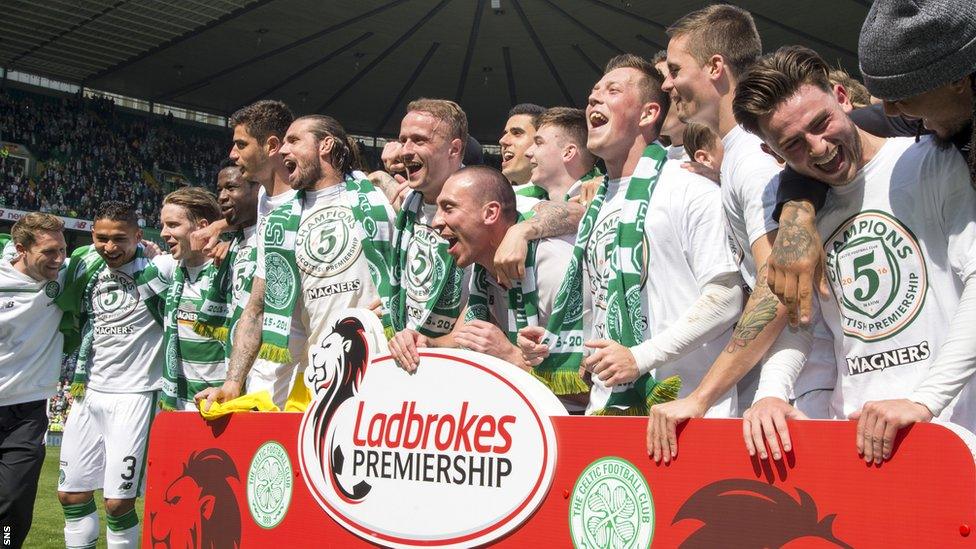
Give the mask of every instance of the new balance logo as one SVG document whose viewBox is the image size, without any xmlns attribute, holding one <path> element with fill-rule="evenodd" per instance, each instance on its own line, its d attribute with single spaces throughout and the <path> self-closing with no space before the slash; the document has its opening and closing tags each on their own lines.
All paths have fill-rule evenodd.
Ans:
<svg viewBox="0 0 976 549">
<path fill-rule="evenodd" d="M 130 490 L 132 487 L 132 482 L 124 482 L 119 486 L 118 490 Z"/>
</svg>

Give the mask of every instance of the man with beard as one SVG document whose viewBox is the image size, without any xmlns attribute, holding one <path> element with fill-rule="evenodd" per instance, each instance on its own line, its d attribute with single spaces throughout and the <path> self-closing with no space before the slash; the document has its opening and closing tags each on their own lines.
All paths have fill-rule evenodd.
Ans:
<svg viewBox="0 0 976 549">
<path fill-rule="evenodd" d="M 878 464 L 890 458 L 898 431 L 911 424 L 936 418 L 957 424 L 972 431 L 976 428 L 976 400 L 969 380 L 976 369 L 976 342 L 969 333 L 976 318 L 976 202 L 964 160 L 954 149 L 941 147 L 930 138 L 878 138 L 858 128 L 848 116 L 851 106 L 843 87 L 829 84 L 827 64 L 809 48 L 785 47 L 760 61 L 741 81 L 733 107 L 739 123 L 764 139 L 764 149 L 780 158 L 799 173 L 828 183 L 832 187 L 817 223 L 826 248 L 826 266 L 832 294 L 819 302 L 835 341 L 838 381 L 830 406 L 832 417 L 857 419 L 857 449 L 866 461 Z M 799 339 L 799 357 L 773 356 L 764 366 L 755 404 L 745 415 L 744 434 L 749 454 L 766 458 L 766 442 L 775 460 L 792 446 L 785 419 L 803 416 L 786 402 L 809 346 L 809 337 Z M 782 333 L 781 340 L 805 334 Z"/>
<path fill-rule="evenodd" d="M 204 391 L 197 395 L 198 400 L 223 402 L 239 396 L 242 384 L 256 357 L 277 363 L 306 362 L 307 349 L 303 348 L 298 356 L 294 356 L 290 339 L 291 327 L 297 324 L 308 334 L 308 341 L 318 343 L 328 332 L 326 321 L 333 312 L 350 307 L 369 307 L 378 299 L 389 295 L 389 268 L 386 262 L 393 232 L 393 213 L 385 196 L 366 179 L 357 180 L 352 176 L 355 146 L 339 123 L 329 116 L 311 115 L 297 118 L 288 129 L 280 152 L 289 174 L 289 183 L 296 192 L 294 199 L 280 206 L 269 215 L 258 241 L 257 265 L 248 305 L 236 328 L 237 333 L 225 384 L 219 389 Z M 386 327 L 390 325 L 385 301 L 382 307 Z"/>
<path fill-rule="evenodd" d="M 963 0 L 942 0 L 919 2 L 898 0 L 872 4 L 861 30 L 859 41 L 859 62 L 865 85 L 872 95 L 883 100 L 885 113 L 892 117 L 900 115 L 915 120 L 919 130 L 934 132 L 937 141 L 955 148 L 969 160 L 971 180 L 976 184 L 976 150 L 973 146 L 973 121 L 976 110 L 976 4 Z M 791 318 L 803 323 L 809 322 L 815 286 L 826 292 L 822 269 L 823 253 L 815 224 L 816 210 L 823 205 L 829 186 L 813 184 L 807 179 L 784 177 L 779 189 L 778 202 L 783 205 L 780 221 L 784 235 L 775 243 L 769 264 L 769 284 L 790 310 Z M 885 137 L 894 137 L 889 124 L 871 124 L 887 131 L 882 134 L 855 117 L 858 126 Z M 854 116 L 868 109 L 856 110 Z"/>
<path fill-rule="evenodd" d="M 150 425 L 156 411 L 163 364 L 163 337 L 160 294 L 167 288 L 176 268 L 173 256 L 162 255 L 150 260 L 141 244 L 142 233 L 132 206 L 110 200 L 102 204 L 96 213 L 92 233 L 93 246 L 73 253 L 71 272 L 84 274 L 71 277 L 85 289 L 78 294 L 87 319 L 86 333 L 71 386 L 75 402 L 65 428 L 61 449 L 58 494 L 65 516 L 64 536 L 67 547 L 82 547 L 93 543 L 100 535 L 99 520 L 93 497 L 94 490 L 101 489 L 105 500 L 108 547 L 137 546 L 140 528 L 134 501 L 141 493 Z"/>
<path fill-rule="evenodd" d="M 48 424 L 46 414 L 47 398 L 54 394 L 60 368 L 64 338 L 58 327 L 62 317 L 62 311 L 51 304 L 64 287 L 66 246 L 63 234 L 63 222 L 54 215 L 43 213 L 29 213 L 14 224 L 11 234 L 17 253 L 14 259 L 0 259 L 0 530 L 9 536 L 5 542 L 16 548 L 21 547 L 31 525 L 39 475 L 44 461 L 45 451 L 44 438 Z"/>
<path fill-rule="evenodd" d="M 579 281 L 576 292 L 589 293 L 593 303 L 593 321 L 586 346 L 590 353 L 582 365 L 594 375 L 587 414 L 645 415 L 649 406 L 687 393 L 677 376 L 695 385 L 720 347 L 741 307 L 742 293 L 737 266 L 727 247 L 719 190 L 712 182 L 683 170 L 677 161 L 667 161 L 665 151 L 656 141 L 669 99 L 661 90 L 661 77 L 648 61 L 628 53 L 611 59 L 601 80 L 592 88 L 587 107 L 588 149 L 605 161 L 609 178 L 588 208 L 566 278 Z M 532 363 L 551 352 L 552 335 L 541 328 L 523 328 L 519 345 Z M 736 394 L 732 389 L 709 413 L 716 418 L 734 416 Z"/>
<path fill-rule="evenodd" d="M 742 259 L 739 270 L 753 291 L 724 352 L 718 356 L 699 386 L 691 388 L 686 398 L 652 408 L 647 432 L 648 450 L 657 461 L 668 461 L 677 455 L 676 426 L 687 419 L 702 416 L 713 403 L 737 384 L 744 405 L 748 404 L 758 376 L 754 366 L 761 360 L 786 323 L 785 309 L 770 291 L 766 281 L 766 263 L 778 227 L 771 215 L 776 189 L 774 177 L 782 170 L 773 157 L 762 151 L 759 139 L 736 124 L 732 109 L 736 83 L 761 54 L 761 41 L 750 13 L 735 6 L 717 3 L 684 16 L 668 29 L 670 38 L 667 61 L 670 73 L 662 88 L 675 99 L 673 107 L 683 121 L 702 123 L 722 138 L 724 153 L 721 168 L 721 194 L 730 230 L 730 243 Z M 825 417 L 836 373 L 830 337 L 822 323 L 818 323 L 815 351 L 796 386 L 798 405 L 808 411 L 811 417 Z"/>
<path fill-rule="evenodd" d="M 202 251 L 194 250 L 191 245 L 191 234 L 222 218 L 216 199 L 210 192 L 198 187 L 184 187 L 164 196 L 160 217 L 162 225 L 161 236 L 169 246 L 172 258 L 179 261 L 165 298 L 164 326 L 165 366 L 163 376 L 161 406 L 164 410 L 195 410 L 194 395 L 206 388 L 220 386 L 224 381 L 226 370 L 224 347 L 221 341 L 205 334 L 198 334 L 194 329 L 198 316 L 204 309 L 205 293 L 210 289 L 217 270 L 213 261 Z"/>
</svg>

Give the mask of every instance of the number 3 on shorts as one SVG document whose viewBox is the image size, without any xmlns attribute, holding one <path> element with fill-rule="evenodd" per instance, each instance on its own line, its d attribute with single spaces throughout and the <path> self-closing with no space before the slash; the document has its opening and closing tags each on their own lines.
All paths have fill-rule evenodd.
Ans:
<svg viewBox="0 0 976 549">
<path fill-rule="evenodd" d="M 135 474 L 135 466 L 137 461 L 135 456 L 129 455 L 122 459 L 123 463 L 127 466 L 127 470 L 121 476 L 122 480 L 130 481 L 134 478 Z"/>
</svg>

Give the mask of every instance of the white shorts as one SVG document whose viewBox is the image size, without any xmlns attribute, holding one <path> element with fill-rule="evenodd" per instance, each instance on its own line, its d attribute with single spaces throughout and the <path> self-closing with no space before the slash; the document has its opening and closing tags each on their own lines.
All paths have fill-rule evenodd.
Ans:
<svg viewBox="0 0 976 549">
<path fill-rule="evenodd" d="M 300 369 L 298 363 L 288 364 L 279 364 L 265 359 L 256 359 L 247 377 L 246 384 L 246 393 L 250 394 L 265 390 L 269 392 L 273 401 L 280 409 L 284 410 L 286 402 L 296 377 Z"/>
<path fill-rule="evenodd" d="M 60 455 L 59 492 L 85 492 L 102 489 L 105 499 L 132 499 L 143 493 L 146 454 L 151 423 L 157 409 L 158 391 L 135 393 L 104 393 L 88 388 L 83 399 L 75 401 L 65 426 Z"/>
</svg>

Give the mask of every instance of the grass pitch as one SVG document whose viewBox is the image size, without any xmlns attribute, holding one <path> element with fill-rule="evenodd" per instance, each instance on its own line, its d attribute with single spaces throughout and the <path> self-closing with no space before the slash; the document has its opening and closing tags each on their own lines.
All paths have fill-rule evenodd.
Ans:
<svg viewBox="0 0 976 549">
<path fill-rule="evenodd" d="M 39 549 L 56 549 L 64 547 L 63 529 L 64 525 L 64 517 L 61 506 L 57 497 L 57 487 L 60 447 L 48 446 L 44 464 L 41 471 L 34 511 L 32 527 L 24 544 L 24 548 Z M 97 548 L 106 548 L 105 532 L 106 522 L 101 491 L 96 491 L 95 499 L 99 514 L 101 531 L 99 536 Z M 140 521 L 140 525 L 144 525 L 144 503 L 143 498 L 137 498 L 136 508 Z"/>
</svg>

